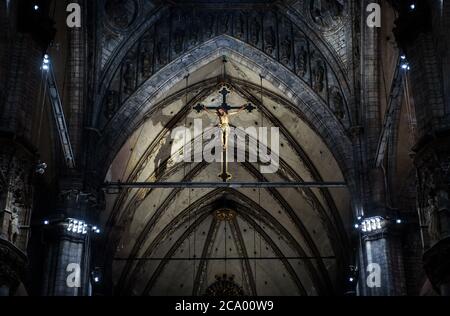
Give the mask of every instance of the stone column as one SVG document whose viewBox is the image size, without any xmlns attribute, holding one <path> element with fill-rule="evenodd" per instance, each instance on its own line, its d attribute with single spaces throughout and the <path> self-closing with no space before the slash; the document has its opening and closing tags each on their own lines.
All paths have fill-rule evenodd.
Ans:
<svg viewBox="0 0 450 316">
<path fill-rule="evenodd" d="M 86 41 L 87 23 L 83 15 L 81 27 L 68 28 L 68 56 L 67 71 L 70 75 L 67 79 L 67 88 L 68 94 L 66 107 L 70 110 L 67 114 L 67 118 L 72 147 L 75 157 L 76 164 L 81 168 L 83 127 L 84 123 L 86 79 L 85 70 L 85 66 L 86 60 L 85 56 L 86 48 Z M 86 12 L 87 6 L 84 0 L 67 0 L 67 4 L 72 3 L 76 3 L 81 6 L 82 12 Z"/>
<path fill-rule="evenodd" d="M 60 219 L 50 219 L 48 227 L 45 234 L 46 243 L 48 244 L 44 275 L 43 294 L 53 296 L 87 296 L 91 294 L 91 284 L 90 280 L 91 264 L 91 238 L 95 233 L 86 216 L 93 200 L 91 195 L 72 190 L 63 194 L 64 204 L 64 209 L 60 213 Z"/>
<path fill-rule="evenodd" d="M 401 245 L 397 223 L 390 217 L 383 218 L 379 217 L 375 222 L 375 227 L 370 228 L 370 232 L 366 227 L 361 233 L 360 276 L 359 295 L 370 296 L 393 296 L 406 295 L 406 286 L 404 278 L 404 274 Z M 371 217 L 371 225 L 374 225 Z"/>
<path fill-rule="evenodd" d="M 361 93 L 359 108 L 360 114 L 359 121 L 362 128 L 358 141 L 361 145 L 360 162 L 362 192 L 361 197 L 362 204 L 357 210 L 357 216 L 360 220 L 358 245 L 359 271 L 359 280 L 357 288 L 358 295 L 371 296 L 400 295 L 405 294 L 404 278 L 401 248 L 396 232 L 391 224 L 393 219 L 392 212 L 388 207 L 386 201 L 385 175 L 382 169 L 375 165 L 378 143 L 382 129 L 382 117 L 379 87 L 380 83 L 379 60 L 379 28 L 373 27 L 368 27 L 366 23 L 367 13 L 366 9 L 369 4 L 380 1 L 365 0 L 360 2 L 361 40 L 360 38 L 361 63 L 360 76 L 361 88 L 355 93 Z M 375 227 L 362 231 L 363 223 L 372 221 L 379 220 Z"/>
</svg>

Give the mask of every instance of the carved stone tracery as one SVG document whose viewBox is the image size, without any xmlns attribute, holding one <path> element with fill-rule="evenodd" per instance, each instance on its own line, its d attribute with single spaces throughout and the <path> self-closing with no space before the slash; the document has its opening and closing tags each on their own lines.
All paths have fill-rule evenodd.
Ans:
<svg viewBox="0 0 450 316">
<path fill-rule="evenodd" d="M 419 213 L 427 227 L 431 244 L 450 234 L 450 227 L 448 227 L 448 219 L 450 216 L 450 205 L 449 201 L 450 185 L 450 147 L 442 140 L 435 140 L 419 151 L 415 159 L 415 163 L 417 168 L 418 184 L 418 202 Z"/>
<path fill-rule="evenodd" d="M 304 81 L 337 113 L 340 120 L 347 121 L 346 112 L 346 101 L 342 94 L 333 93 L 332 86 L 339 86 L 334 74 L 325 58 L 307 37 L 302 30 L 278 12 L 267 10 L 255 10 L 251 13 L 238 10 L 229 10 L 221 11 L 201 9 L 196 10 L 173 8 L 150 28 L 143 35 L 136 45 L 131 49 L 122 61 L 121 71 L 117 71 L 104 98 L 103 104 L 104 124 L 112 117 L 111 109 L 117 109 L 117 105 L 112 102 L 110 91 L 117 91 L 117 86 L 123 86 L 122 91 L 119 96 L 119 103 L 123 103 L 140 85 L 168 63 L 193 47 L 218 35 L 226 34 L 237 38 L 261 50 L 284 65 Z M 187 29 L 186 25 L 192 26 Z"/>
<path fill-rule="evenodd" d="M 245 296 L 244 292 L 242 288 L 234 282 L 234 276 L 232 275 L 223 274 L 222 276 L 216 274 L 216 281 L 213 283 L 206 289 L 205 296 L 233 297 L 238 296 Z"/>
<path fill-rule="evenodd" d="M 340 23 L 345 11 L 346 5 L 346 0 L 310 0 L 310 13 L 312 18 L 315 23 L 322 27 L 329 28 L 333 27 Z"/>
<path fill-rule="evenodd" d="M 3 149 L 0 157 L 0 236 L 4 239 L 14 244 L 20 249 L 25 250 L 28 238 L 28 232 L 22 230 L 22 227 L 28 225 L 32 203 L 31 176 L 33 157 L 19 145 L 15 145 L 9 142 L 2 142 L 1 146 Z"/>
</svg>

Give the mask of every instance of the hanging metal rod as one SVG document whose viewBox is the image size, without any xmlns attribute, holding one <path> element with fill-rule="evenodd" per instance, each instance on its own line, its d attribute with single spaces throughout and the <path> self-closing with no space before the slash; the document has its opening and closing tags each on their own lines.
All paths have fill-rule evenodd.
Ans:
<svg viewBox="0 0 450 316">
<path fill-rule="evenodd" d="M 146 188 L 150 189 L 159 188 L 346 188 L 347 184 L 344 182 L 106 182 L 104 184 L 104 188 L 109 189 L 138 188 Z"/>
<path fill-rule="evenodd" d="M 51 103 L 57 131 L 67 167 L 70 169 L 75 169 L 75 158 L 71 144 L 69 132 L 64 113 L 63 107 L 57 85 L 56 78 L 54 73 L 53 66 L 47 56 L 45 59 L 46 61 L 47 81 L 49 92 L 48 96 Z"/>
<path fill-rule="evenodd" d="M 302 256 L 304 257 L 223 257 L 201 258 L 182 258 L 178 257 L 166 258 L 150 258 L 152 257 L 144 258 L 114 258 L 115 261 L 195 261 L 206 260 L 210 261 L 235 260 L 285 260 L 283 259 L 292 260 L 321 260 L 326 259 L 331 260 L 337 258 L 334 256 L 312 257 Z"/>
<path fill-rule="evenodd" d="M 385 113 L 383 125 L 378 142 L 375 164 L 377 168 L 381 165 L 385 156 L 388 145 L 389 140 L 395 128 L 395 121 L 397 113 L 400 109 L 403 98 L 402 92 L 404 87 L 405 69 L 402 69 L 401 65 L 402 63 L 402 58 L 400 55 L 397 57 L 397 61 L 393 78 L 386 111 Z"/>
</svg>

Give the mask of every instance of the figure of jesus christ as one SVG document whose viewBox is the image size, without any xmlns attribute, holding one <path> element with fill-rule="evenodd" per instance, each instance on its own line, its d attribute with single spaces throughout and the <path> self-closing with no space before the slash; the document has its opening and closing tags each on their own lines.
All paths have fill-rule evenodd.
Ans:
<svg viewBox="0 0 450 316">
<path fill-rule="evenodd" d="M 219 123 L 218 125 L 220 128 L 222 132 L 222 146 L 225 151 L 228 145 L 228 138 L 230 129 L 229 124 L 229 117 L 233 115 L 235 115 L 239 113 L 246 108 L 246 105 L 244 105 L 236 111 L 231 112 L 224 109 L 220 107 L 215 111 L 217 113 L 214 113 L 209 110 L 204 106 L 203 107 L 205 111 L 209 114 L 213 114 L 217 115 L 219 119 Z"/>
</svg>

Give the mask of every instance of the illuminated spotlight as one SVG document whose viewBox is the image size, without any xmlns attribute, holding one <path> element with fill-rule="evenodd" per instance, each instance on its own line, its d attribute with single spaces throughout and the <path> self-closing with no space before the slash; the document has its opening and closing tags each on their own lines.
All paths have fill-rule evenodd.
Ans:
<svg viewBox="0 0 450 316">
<path fill-rule="evenodd" d="M 397 219 L 396 222 L 397 224 L 401 224 L 402 222 L 402 220 L 401 219 Z"/>
<path fill-rule="evenodd" d="M 358 216 L 357 219 L 360 220 L 363 218 L 360 216 Z"/>
<path fill-rule="evenodd" d="M 359 228 L 359 224 L 354 224 L 354 228 L 357 229 Z"/>
<path fill-rule="evenodd" d="M 97 277 L 94 277 L 94 280 L 97 284 L 100 280 L 99 277 L 95 276 Z"/>
<path fill-rule="evenodd" d="M 67 231 L 79 234 L 86 234 L 88 225 L 83 221 L 74 219 L 69 219 L 68 222 Z"/>
<path fill-rule="evenodd" d="M 361 228 L 362 232 L 374 232 L 382 229 L 382 221 L 384 220 L 382 217 L 378 216 L 375 217 L 367 218 L 363 220 L 361 224 Z"/>
<path fill-rule="evenodd" d="M 407 63 L 402 63 L 401 66 L 402 69 L 405 70 L 409 70 L 410 68 L 409 64 Z"/>
<path fill-rule="evenodd" d="M 95 231 L 98 235 L 100 233 L 100 229 L 96 229 Z"/>
<path fill-rule="evenodd" d="M 411 10 L 415 10 L 416 7 L 415 4 L 411 4 L 410 7 Z"/>
<path fill-rule="evenodd" d="M 353 282 L 354 280 L 353 276 L 352 278 L 351 276 L 349 279 L 350 282 Z"/>
<path fill-rule="evenodd" d="M 44 225 L 48 225 L 49 223 L 49 221 L 48 220 L 44 220 L 43 224 L 44 222 Z"/>
<path fill-rule="evenodd" d="M 82 229 L 82 234 L 86 234 L 87 232 L 87 228 L 88 226 L 85 222 Z"/>
<path fill-rule="evenodd" d="M 406 58 L 406 56 L 404 55 L 402 55 L 400 56 L 401 60 L 405 60 Z"/>
<path fill-rule="evenodd" d="M 34 7 L 33 7 L 35 11 L 38 11 L 39 10 L 39 6 L 38 5 L 34 5 Z"/>
<path fill-rule="evenodd" d="M 45 54 L 43 59 L 42 68 L 44 70 L 49 70 L 49 66 L 50 62 L 49 55 L 47 54 Z"/>
</svg>

